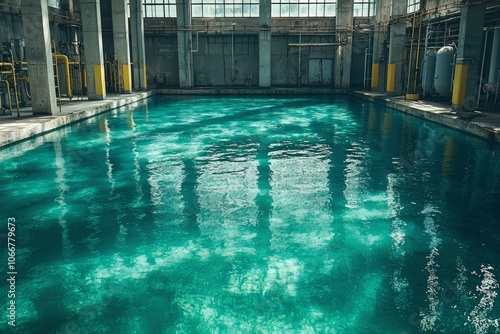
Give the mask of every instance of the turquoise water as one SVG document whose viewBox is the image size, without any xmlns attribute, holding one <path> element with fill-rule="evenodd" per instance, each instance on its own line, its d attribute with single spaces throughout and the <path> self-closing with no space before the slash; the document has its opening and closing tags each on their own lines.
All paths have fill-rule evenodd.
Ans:
<svg viewBox="0 0 500 334">
<path fill-rule="evenodd" d="M 500 149 L 483 141 L 352 97 L 318 98 L 190 98 L 158 97 L 127 108 L 119 109 L 0 151 L 1 189 L 1 277 L 7 277 L 7 218 L 16 218 L 16 328 L 7 325 L 7 280 L 0 280 L 0 299 L 4 305 L 0 332 L 33 333 L 479 333 L 499 333 L 498 270 L 500 266 Z"/>
</svg>

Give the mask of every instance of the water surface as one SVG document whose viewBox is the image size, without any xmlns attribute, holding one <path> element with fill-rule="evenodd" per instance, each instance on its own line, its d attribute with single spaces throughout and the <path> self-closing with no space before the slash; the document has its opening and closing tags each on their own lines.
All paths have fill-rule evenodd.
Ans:
<svg viewBox="0 0 500 334">
<path fill-rule="evenodd" d="M 6 306 L 0 330 L 21 333 L 414 333 L 499 333 L 500 308 L 496 300 L 498 287 L 500 224 L 500 149 L 482 140 L 351 97 L 319 98 L 177 98 L 160 96 L 0 150 L 0 203 L 2 243 L 0 270 L 7 277 L 7 217 L 16 217 L 16 328 L 8 327 Z M 8 287 L 4 278 L 0 282 L 1 298 L 7 306 Z"/>
</svg>

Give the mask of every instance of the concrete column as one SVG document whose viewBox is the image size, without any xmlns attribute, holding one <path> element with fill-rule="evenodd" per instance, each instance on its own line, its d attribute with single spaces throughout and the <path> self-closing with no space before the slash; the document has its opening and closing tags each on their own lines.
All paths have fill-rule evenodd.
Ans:
<svg viewBox="0 0 500 334">
<path fill-rule="evenodd" d="M 372 80 L 371 85 L 372 90 L 379 91 L 385 90 L 385 84 L 386 80 L 385 76 L 387 71 L 388 51 L 387 47 L 388 35 L 388 29 L 390 14 L 390 0 L 379 0 L 377 3 L 373 44 Z"/>
<path fill-rule="evenodd" d="M 479 86 L 482 49 L 484 20 L 486 5 L 483 1 L 476 4 L 472 4 L 461 7 L 461 12 L 459 33 L 458 46 L 453 84 L 452 104 L 455 109 L 464 109 L 468 111 L 474 111 L 477 104 L 478 84 Z"/>
<path fill-rule="evenodd" d="M 133 79 L 133 88 L 136 90 L 143 90 L 147 88 L 147 78 L 145 56 L 144 26 L 143 19 L 143 9 L 141 0 L 130 0 L 130 26 L 132 42 Z"/>
<path fill-rule="evenodd" d="M 48 14 L 47 0 L 23 0 L 22 5 L 22 11 L 23 31 L 25 43 L 25 50 L 28 63 L 28 71 L 31 83 L 30 85 L 33 114 L 55 114 L 57 109 L 56 100 L 54 74 L 52 57 L 51 52 L 51 41 Z"/>
<path fill-rule="evenodd" d="M 82 27 L 85 61 L 85 66 L 87 74 L 87 93 L 89 100 L 102 100 L 106 98 L 105 76 L 103 54 L 101 27 L 100 0 L 81 0 L 80 3 Z"/>
<path fill-rule="evenodd" d="M 392 94 L 402 94 L 404 89 L 404 85 L 401 78 L 402 78 L 404 59 L 403 60 L 405 42 L 406 28 L 407 21 L 405 20 L 395 22 L 391 23 L 389 40 L 389 55 L 387 73 L 387 77 L 386 92 Z M 392 1 L 392 20 L 402 16 L 406 15 L 407 1 L 397 0 Z"/>
<path fill-rule="evenodd" d="M 259 18 L 260 22 L 259 41 L 259 87 L 271 87 L 271 32 L 270 28 L 271 24 L 271 0 L 261 0 L 259 4 Z"/>
<path fill-rule="evenodd" d="M 177 26 L 178 30 L 177 34 L 178 40 L 178 56 L 179 78 L 179 84 L 181 88 L 189 88 L 193 87 L 193 65 L 191 48 L 192 50 L 192 40 L 191 21 L 192 17 L 191 12 L 191 0 L 177 0 L 176 7 L 177 5 Z"/>
<path fill-rule="evenodd" d="M 353 2 L 350 0 L 337 0 L 337 7 L 336 26 L 339 31 L 339 39 L 338 41 L 345 44 L 338 46 L 335 57 L 335 65 L 334 80 L 335 88 L 342 88 L 346 89 L 350 87 L 351 60 L 352 56 L 352 40 L 353 18 Z"/>
<path fill-rule="evenodd" d="M 132 89 L 131 66 L 130 61 L 128 25 L 128 19 L 126 10 L 127 0 L 112 0 L 112 13 L 113 33 L 113 37 L 115 57 L 121 67 L 123 80 L 123 93 L 131 93 Z"/>
</svg>

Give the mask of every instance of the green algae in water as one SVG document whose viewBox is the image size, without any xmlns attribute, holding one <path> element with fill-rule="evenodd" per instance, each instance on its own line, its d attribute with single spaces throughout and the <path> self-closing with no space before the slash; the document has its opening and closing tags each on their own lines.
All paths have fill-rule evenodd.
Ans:
<svg viewBox="0 0 500 334">
<path fill-rule="evenodd" d="M 477 139 L 353 98 L 191 98 L 156 97 L 128 108 L 123 108 L 2 150 L 1 161 L 2 235 L 5 240 L 7 217 L 16 216 L 16 328 L 8 326 L 5 306 L 0 331 L 23 333 L 498 333 L 500 313 L 497 298 L 498 253 L 500 210 L 500 149 Z M 5 279 L 0 287 L 6 305 L 8 287 Z M 0 265 L 1 272 L 7 273 L 6 255 Z"/>
</svg>

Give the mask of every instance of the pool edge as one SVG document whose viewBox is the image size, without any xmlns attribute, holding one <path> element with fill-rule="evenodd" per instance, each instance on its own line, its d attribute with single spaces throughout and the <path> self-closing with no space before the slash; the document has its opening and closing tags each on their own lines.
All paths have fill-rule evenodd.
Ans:
<svg viewBox="0 0 500 334">
<path fill-rule="evenodd" d="M 10 129 L 0 132 L 0 149 L 20 142 L 32 138 L 39 136 L 58 129 L 76 122 L 84 120 L 105 112 L 137 102 L 155 95 L 155 91 L 148 91 L 144 92 L 139 92 L 135 93 L 130 96 L 122 96 L 109 98 L 101 101 L 87 101 L 77 108 L 82 109 L 58 115 L 49 115 L 36 117 L 12 119 L 12 123 L 7 125 Z M 88 104 L 94 104 L 91 106 Z"/>
<path fill-rule="evenodd" d="M 482 125 L 472 121 L 466 121 L 459 118 L 455 115 L 451 115 L 451 105 L 447 108 L 443 108 L 438 112 L 433 112 L 425 109 L 429 104 L 425 105 L 419 104 L 420 101 L 408 101 L 403 99 L 399 100 L 396 98 L 378 94 L 379 95 L 370 94 L 370 92 L 356 91 L 346 91 L 347 94 L 361 98 L 402 112 L 408 114 L 446 126 L 450 128 L 493 142 L 500 142 L 500 131 L 496 130 L 491 126 L 486 125 Z"/>
</svg>

